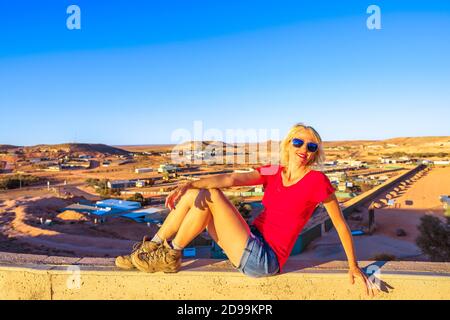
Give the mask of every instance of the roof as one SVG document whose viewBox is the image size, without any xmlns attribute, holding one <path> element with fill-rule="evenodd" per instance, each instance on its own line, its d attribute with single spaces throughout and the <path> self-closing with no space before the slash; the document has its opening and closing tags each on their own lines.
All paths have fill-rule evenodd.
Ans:
<svg viewBox="0 0 450 320">
<path fill-rule="evenodd" d="M 166 210 L 164 208 L 160 208 L 150 207 L 152 208 L 148 208 L 137 210 L 121 215 L 121 217 L 129 218 L 138 222 L 157 221 L 163 221 L 163 219 L 161 215 L 161 212 Z"/>
<path fill-rule="evenodd" d="M 72 210 L 80 212 L 92 212 L 97 210 L 98 208 L 94 206 L 90 205 L 86 205 L 80 204 L 76 203 L 78 204 L 72 204 L 64 208 L 63 210 Z"/>
<path fill-rule="evenodd" d="M 129 180 L 115 180 L 111 181 L 108 181 L 112 184 L 119 184 L 128 183 L 132 183 L 135 181 Z"/>
<path fill-rule="evenodd" d="M 104 200 L 95 202 L 97 206 L 102 207 L 108 207 L 112 208 L 128 210 L 140 208 L 141 204 L 138 202 L 133 201 L 129 201 L 114 199 L 108 199 Z"/>
</svg>

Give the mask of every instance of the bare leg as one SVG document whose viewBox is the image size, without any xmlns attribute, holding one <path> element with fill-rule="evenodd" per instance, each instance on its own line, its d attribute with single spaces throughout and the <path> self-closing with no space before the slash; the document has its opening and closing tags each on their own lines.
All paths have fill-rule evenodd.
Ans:
<svg viewBox="0 0 450 320">
<path fill-rule="evenodd" d="M 195 195 L 192 209 L 186 214 L 173 241 L 178 245 L 182 247 L 188 244 L 201 232 L 208 226 L 208 230 L 212 237 L 226 253 L 233 265 L 238 266 L 248 239 L 250 232 L 248 225 L 234 206 L 223 193 L 218 189 L 204 189 L 200 190 L 192 189 L 190 193 Z"/>
<path fill-rule="evenodd" d="M 162 240 L 168 239 L 172 239 L 178 231 L 186 215 L 193 205 L 198 192 L 193 189 L 190 189 L 181 197 L 176 206 L 176 208 L 171 211 L 158 231 L 157 234 Z"/>
<path fill-rule="evenodd" d="M 199 203 L 195 204 L 194 200 L 194 204 L 187 213 L 185 217 L 180 226 L 176 236 L 173 241 L 176 245 L 184 248 L 204 230 L 212 219 L 211 211 L 207 205 L 201 205 L 199 199 L 206 199 L 209 195 L 209 191 L 205 189 L 197 190 L 198 192 L 196 198 Z"/>
</svg>

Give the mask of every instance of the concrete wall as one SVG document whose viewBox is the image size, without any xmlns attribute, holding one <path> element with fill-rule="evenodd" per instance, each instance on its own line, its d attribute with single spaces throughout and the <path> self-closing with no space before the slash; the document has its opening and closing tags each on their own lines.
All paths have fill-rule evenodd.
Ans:
<svg viewBox="0 0 450 320">
<path fill-rule="evenodd" d="M 346 262 L 334 261 L 320 264 L 293 262 L 288 262 L 283 274 L 267 278 L 254 279 L 246 276 L 233 269 L 228 261 L 206 260 L 188 260 L 184 262 L 181 271 L 175 274 L 166 274 L 160 273 L 148 274 L 137 271 L 124 271 L 114 268 L 112 259 L 46 257 L 45 256 L 5 254 L 0 253 L 0 299 L 44 299 L 48 300 L 71 299 L 213 299 L 284 299 L 288 300 L 313 299 L 450 299 L 450 263 L 400 262 L 376 263 L 381 266 L 379 276 L 382 291 L 373 298 L 366 297 L 361 284 L 349 285 Z M 377 267 L 371 262 L 361 262 L 361 266 Z"/>
</svg>

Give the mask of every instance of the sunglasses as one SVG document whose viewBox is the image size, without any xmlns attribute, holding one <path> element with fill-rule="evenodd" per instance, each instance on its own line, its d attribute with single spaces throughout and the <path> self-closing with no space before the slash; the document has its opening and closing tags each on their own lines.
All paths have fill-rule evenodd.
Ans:
<svg viewBox="0 0 450 320">
<path fill-rule="evenodd" d="M 317 151 L 319 146 L 318 145 L 317 143 L 312 142 L 308 142 L 306 145 L 308 151 L 313 153 Z M 304 140 L 296 138 L 295 138 L 293 139 L 292 140 L 292 145 L 296 148 L 301 148 L 304 144 L 305 143 Z"/>
</svg>

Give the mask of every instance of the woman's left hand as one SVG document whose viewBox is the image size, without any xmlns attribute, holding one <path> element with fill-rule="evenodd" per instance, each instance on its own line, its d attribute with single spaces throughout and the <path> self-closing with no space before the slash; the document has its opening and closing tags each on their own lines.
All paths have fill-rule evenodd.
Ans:
<svg viewBox="0 0 450 320">
<path fill-rule="evenodd" d="M 366 292 L 367 296 L 374 297 L 375 293 L 379 291 L 379 290 L 375 284 L 371 282 L 363 271 L 358 267 L 351 267 L 349 270 L 350 283 L 353 284 L 355 283 L 355 278 L 359 278 L 363 282 Z"/>
<path fill-rule="evenodd" d="M 184 193 L 190 188 L 191 188 L 191 182 L 186 182 L 188 183 L 183 183 L 178 185 L 167 197 L 165 202 L 165 206 L 169 208 L 171 210 L 175 209 L 175 205 Z"/>
</svg>

